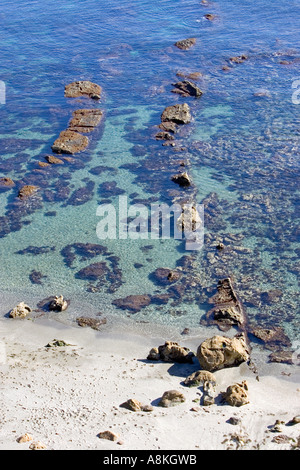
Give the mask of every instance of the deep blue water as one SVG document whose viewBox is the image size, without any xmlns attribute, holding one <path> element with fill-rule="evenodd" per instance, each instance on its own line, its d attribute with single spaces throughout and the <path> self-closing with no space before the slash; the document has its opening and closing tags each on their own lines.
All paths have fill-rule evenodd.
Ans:
<svg viewBox="0 0 300 470">
<path fill-rule="evenodd" d="M 11 177 L 16 184 L 12 189 L 2 191 L 0 212 L 1 288 L 3 292 L 15 292 L 19 300 L 41 299 L 61 293 L 72 300 L 65 319 L 72 320 L 78 313 L 76 302 L 89 304 L 89 315 L 99 312 L 119 316 L 130 315 L 139 320 L 194 328 L 209 308 L 208 300 L 214 294 L 219 278 L 231 276 L 252 325 L 282 325 L 293 341 L 297 337 L 299 328 L 299 128 L 299 104 L 293 102 L 293 82 L 300 78 L 299 22 L 300 18 L 300 2 L 219 0 L 205 4 L 195 0 L 129 1 L 36 1 L 20 2 L 1 1 L 0 28 L 1 60 L 0 79 L 6 86 L 5 104 L 0 104 L 0 176 Z M 97 205 L 107 201 L 116 202 L 119 194 L 126 195 L 131 203 L 171 202 L 192 195 L 171 182 L 171 176 L 179 170 L 184 160 L 196 191 L 196 202 L 205 204 L 205 247 L 199 252 L 187 252 L 182 242 L 175 240 L 119 240 L 101 241 L 96 237 Z M 105 112 L 104 124 L 92 134 L 88 149 L 74 157 L 74 161 L 42 170 L 38 165 L 51 151 L 51 146 L 61 130 L 66 129 L 73 110 L 84 107 L 98 107 Z M 165 106 L 184 102 L 190 105 L 193 119 L 175 139 L 175 146 L 165 146 L 154 138 Z M 103 92 L 100 102 L 64 98 L 64 86 L 75 80 L 90 80 L 101 85 Z M 179 80 L 178 72 L 187 75 L 196 71 L 202 74 L 195 82 L 204 91 L 200 99 L 172 94 L 173 84 Z M 116 308 L 111 301 L 131 295 L 146 294 L 156 299 L 136 313 Z M 181 268 L 182 279 L 173 285 L 159 284 L 153 273 L 158 267 Z M 100 280 L 87 281 L 79 278 L 78 272 L 94 262 L 105 262 L 107 270 Z M 40 187 L 39 196 L 24 207 L 17 202 L 18 189 L 25 184 L 35 184 Z M 92 257 L 79 250 L 85 243 L 102 244 L 107 250 Z M 196 45 L 186 52 L 173 46 L 177 40 L 196 37 Z M 79 204 L 76 190 L 85 188 L 86 199 Z M 238 64 L 229 59 L 246 54 L 247 59 Z M 218 242 L 223 242 L 227 249 L 222 253 L 215 251 Z M 168 294 L 167 303 L 158 302 L 157 295 Z M 216 15 L 213 22 L 204 18 L 207 13 Z M 32 275 L 33 270 L 46 277 L 37 277 Z M 45 249 L 27 250 L 31 246 Z"/>
</svg>

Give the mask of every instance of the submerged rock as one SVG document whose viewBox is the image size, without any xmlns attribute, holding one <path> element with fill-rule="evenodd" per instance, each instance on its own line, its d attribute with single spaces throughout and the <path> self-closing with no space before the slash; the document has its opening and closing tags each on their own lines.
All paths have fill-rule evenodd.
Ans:
<svg viewBox="0 0 300 470">
<path fill-rule="evenodd" d="M 60 134 L 51 147 L 53 152 L 55 152 L 59 154 L 63 153 L 70 154 L 74 154 L 80 152 L 85 149 L 89 145 L 89 141 L 88 137 L 84 136 L 77 132 L 69 130 L 63 130 Z"/>
<path fill-rule="evenodd" d="M 189 49 L 196 44 L 196 38 L 188 38 L 186 39 L 175 42 L 175 46 L 182 50 L 187 50 Z"/>
<path fill-rule="evenodd" d="M 101 121 L 103 116 L 103 112 L 98 109 L 79 109 L 73 112 L 73 116 L 68 126 L 69 130 L 79 132 L 88 133 L 94 131 L 95 127 L 99 125 Z"/>
<path fill-rule="evenodd" d="M 9 316 L 11 318 L 25 318 L 32 310 L 30 307 L 23 302 L 20 302 L 16 307 L 11 310 L 10 309 Z"/>
<path fill-rule="evenodd" d="M 251 329 L 251 333 L 257 338 L 261 340 L 268 349 L 277 349 L 281 347 L 290 347 L 291 345 L 290 340 L 281 327 L 261 328 L 263 327 L 255 327 Z"/>
<path fill-rule="evenodd" d="M 182 103 L 184 104 L 179 104 L 173 105 L 166 107 L 161 116 L 161 121 L 163 122 L 167 121 L 167 122 L 171 121 L 175 123 L 181 124 L 185 124 L 190 123 L 192 118 L 191 116 L 190 109 L 187 103 Z"/>
<path fill-rule="evenodd" d="M 250 358 L 244 334 L 239 334 L 232 338 L 217 335 L 201 343 L 197 351 L 197 357 L 202 368 L 209 371 L 216 371 L 224 368 L 237 366 L 246 361 Z"/>
<path fill-rule="evenodd" d="M 139 311 L 143 308 L 147 306 L 151 303 L 151 297 L 148 295 L 130 295 L 126 297 L 114 300 L 112 304 L 122 309 L 127 309 L 135 313 Z"/>
<path fill-rule="evenodd" d="M 171 283 L 175 282 L 180 279 L 181 275 L 182 274 L 178 271 L 174 269 L 166 268 L 158 268 L 154 271 L 153 275 L 156 281 L 157 281 L 161 284 L 165 284 L 167 285 Z"/>
<path fill-rule="evenodd" d="M 98 100 L 100 99 L 102 90 L 101 86 L 89 81 L 75 81 L 65 86 L 65 97 L 69 97 L 74 98 L 85 96 Z"/>
<path fill-rule="evenodd" d="M 96 280 L 103 277 L 108 271 L 108 270 L 107 266 L 105 262 L 100 262 L 96 263 L 93 263 L 77 272 L 75 277 L 80 279 L 91 280 Z"/>
</svg>

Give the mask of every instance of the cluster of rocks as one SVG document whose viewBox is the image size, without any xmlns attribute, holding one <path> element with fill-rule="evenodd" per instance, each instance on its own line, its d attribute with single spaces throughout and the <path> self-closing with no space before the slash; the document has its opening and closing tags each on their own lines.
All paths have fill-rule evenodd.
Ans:
<svg viewBox="0 0 300 470">
<path fill-rule="evenodd" d="M 79 109 L 73 112 L 72 118 L 67 129 L 61 132 L 59 136 L 52 145 L 52 151 L 59 154 L 75 154 L 84 150 L 89 145 L 89 140 L 87 136 L 82 135 L 82 133 L 91 133 L 100 123 L 103 116 L 103 111 L 96 109 Z M 77 81 L 65 86 L 65 96 L 68 97 L 74 98 L 86 96 L 99 101 L 101 94 L 101 87 L 94 83 L 87 81 Z"/>
</svg>

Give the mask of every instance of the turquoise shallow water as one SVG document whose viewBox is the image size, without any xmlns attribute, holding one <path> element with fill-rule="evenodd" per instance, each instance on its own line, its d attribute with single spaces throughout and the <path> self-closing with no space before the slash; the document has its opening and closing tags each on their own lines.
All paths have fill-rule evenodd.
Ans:
<svg viewBox="0 0 300 470">
<path fill-rule="evenodd" d="M 111 0 L 100 6 L 96 0 L 55 2 L 47 0 L 42 4 L 35 2 L 4 2 L 1 12 L 1 79 L 6 85 L 5 104 L 0 104 L 0 176 L 11 177 L 17 186 L 0 192 L 1 203 L 0 212 L 1 288 L 3 293 L 14 292 L 19 300 L 41 299 L 61 293 L 72 301 L 68 311 L 61 316 L 62 321 L 73 321 L 77 313 L 71 307 L 77 300 L 92 305 L 91 315 L 99 311 L 121 317 L 129 315 L 136 320 L 194 328 L 209 308 L 208 301 L 221 277 L 231 276 L 248 315 L 250 324 L 264 326 L 275 325 L 283 327 L 293 341 L 299 337 L 299 105 L 293 102 L 293 83 L 299 76 L 299 2 L 255 2 L 217 1 L 206 4 L 190 0 L 122 2 Z M 147 207 L 156 202 L 169 204 L 188 195 L 205 206 L 205 247 L 200 252 L 186 252 L 184 242 L 176 240 L 99 240 L 96 234 L 98 205 L 107 201 L 117 206 L 119 195 L 126 195 L 130 204 L 142 203 Z M 101 108 L 105 113 L 104 123 L 92 134 L 90 146 L 71 161 L 41 170 L 38 165 L 51 150 L 51 146 L 61 130 L 66 129 L 73 110 L 87 106 Z M 193 119 L 175 139 L 175 146 L 165 146 L 154 138 L 165 106 L 184 102 L 189 103 Z M 103 94 L 99 103 L 64 98 L 64 85 L 75 80 L 90 80 L 103 86 Z M 171 92 L 178 74 L 201 73 L 196 82 L 203 92 L 202 98 L 182 97 Z M 119 309 L 112 303 L 116 299 L 139 294 L 152 296 L 151 303 L 137 312 Z M 171 182 L 171 176 L 179 170 L 181 161 L 185 162 L 193 183 L 193 189 L 186 192 Z M 153 273 L 159 267 L 179 268 L 183 276 L 177 283 L 170 285 L 158 282 Z M 24 184 L 36 184 L 41 188 L 37 196 L 26 206 L 16 203 L 18 189 Z M 107 270 L 101 279 L 79 279 L 79 271 L 95 262 L 105 264 Z M 182 52 L 174 46 L 175 41 L 194 36 L 198 40 L 192 49 Z M 82 244 L 99 244 L 104 247 L 102 253 L 82 253 Z M 228 249 L 225 254 L 215 252 L 220 240 Z M 229 59 L 244 54 L 248 59 L 238 63 Z M 204 18 L 207 13 L 216 15 L 213 22 Z"/>
</svg>

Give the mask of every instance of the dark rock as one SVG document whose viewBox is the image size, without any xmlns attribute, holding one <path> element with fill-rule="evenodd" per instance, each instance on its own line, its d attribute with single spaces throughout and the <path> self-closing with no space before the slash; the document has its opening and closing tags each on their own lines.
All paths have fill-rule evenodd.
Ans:
<svg viewBox="0 0 300 470">
<path fill-rule="evenodd" d="M 65 86 L 65 96 L 68 97 L 75 98 L 85 96 L 87 96 L 93 99 L 100 99 L 102 90 L 102 88 L 98 85 L 89 81 L 76 81 L 74 82 L 69 84 Z"/>
<path fill-rule="evenodd" d="M 78 188 L 78 189 L 74 191 L 70 197 L 67 202 L 68 205 L 71 205 L 76 206 L 84 204 L 92 199 L 94 194 L 93 190 L 95 185 L 94 181 L 89 181 L 85 187 Z"/>
<path fill-rule="evenodd" d="M 64 311 L 66 310 L 68 306 L 68 302 L 64 299 L 62 295 L 58 296 L 55 296 L 50 302 L 48 306 L 50 311 Z"/>
<path fill-rule="evenodd" d="M 158 268 L 154 271 L 153 276 L 155 280 L 162 284 L 169 284 L 173 282 L 176 282 L 181 277 L 181 273 L 178 271 L 167 268 Z"/>
<path fill-rule="evenodd" d="M 161 120 L 162 122 L 169 121 L 180 124 L 186 124 L 191 122 L 191 116 L 190 109 L 187 103 L 182 103 L 184 104 L 179 104 L 173 105 L 166 107 L 161 116 Z"/>
<path fill-rule="evenodd" d="M 108 181 L 110 182 L 105 182 L 100 185 L 99 188 L 99 195 L 101 195 L 103 197 L 109 197 L 124 194 L 125 192 L 126 191 L 118 187 L 116 182 L 114 181 Z"/>
<path fill-rule="evenodd" d="M 69 130 L 66 130 L 61 132 L 59 136 L 55 141 L 51 148 L 53 152 L 55 152 L 59 154 L 63 153 L 68 154 L 74 154 L 83 151 L 87 147 L 89 143 L 89 139 L 85 136 L 81 135 L 80 133 Z"/>
<path fill-rule="evenodd" d="M 172 181 L 182 187 L 187 187 L 191 185 L 191 181 L 187 173 L 185 172 L 183 173 L 177 174 L 171 177 Z"/>
<path fill-rule="evenodd" d="M 80 261 L 84 261 L 92 258 L 97 256 L 105 254 L 107 250 L 107 248 L 103 246 L 98 244 L 86 243 L 75 243 L 66 246 L 61 250 L 61 254 L 63 257 L 65 262 L 68 267 L 72 267 L 73 262 L 76 258 L 76 256 L 80 256 Z"/>
<path fill-rule="evenodd" d="M 174 136 L 169 133 L 170 132 L 161 131 L 157 133 L 155 137 L 157 141 L 158 140 L 167 140 L 169 141 L 174 140 Z"/>
<path fill-rule="evenodd" d="M 51 246 L 44 246 L 40 247 L 36 246 L 28 246 L 28 247 L 22 250 L 15 252 L 16 254 L 25 255 L 31 255 L 36 256 L 42 254 L 48 253 L 52 251 L 55 251 L 55 246 L 49 247 Z"/>
<path fill-rule="evenodd" d="M 42 285 L 42 280 L 43 278 L 47 278 L 48 277 L 44 275 L 40 272 L 35 270 L 32 270 L 29 276 L 30 281 L 34 284 L 37 284 Z"/>
<path fill-rule="evenodd" d="M 196 38 L 188 38 L 186 39 L 175 42 L 175 46 L 182 50 L 187 50 L 189 49 L 196 44 Z"/>
<path fill-rule="evenodd" d="M 181 81 L 174 84 L 173 85 L 175 88 L 171 92 L 179 94 L 185 97 L 191 96 L 194 97 L 200 97 L 203 93 L 198 86 L 193 83 L 193 82 L 186 80 L 182 81 Z"/>
<path fill-rule="evenodd" d="M 165 362 L 188 363 L 193 364 L 194 353 L 187 348 L 179 345 L 178 343 L 170 341 L 166 341 L 164 345 L 162 345 L 157 348 L 152 348 L 149 353 L 147 357 L 148 360 L 160 360 Z"/>
<path fill-rule="evenodd" d="M 76 273 L 75 277 L 79 279 L 90 280 L 97 280 L 101 278 L 105 275 L 107 274 L 108 270 L 107 266 L 105 262 L 97 262 L 99 263 L 94 263 L 82 269 Z"/>
<path fill-rule="evenodd" d="M 167 121 L 160 123 L 158 127 L 163 131 L 169 133 L 175 133 L 177 129 L 177 127 L 176 123 L 170 121 Z"/>
<path fill-rule="evenodd" d="M 111 303 L 119 308 L 129 310 L 135 313 L 139 311 L 143 308 L 147 306 L 151 303 L 151 298 L 150 296 L 146 294 L 147 295 L 130 295 L 124 298 L 116 299 Z"/>
<path fill-rule="evenodd" d="M 255 327 L 250 330 L 251 334 L 257 338 L 261 340 L 268 349 L 277 349 L 281 347 L 290 347 L 291 345 L 290 340 L 281 327 L 273 327 L 269 328 Z"/>
</svg>

